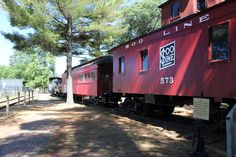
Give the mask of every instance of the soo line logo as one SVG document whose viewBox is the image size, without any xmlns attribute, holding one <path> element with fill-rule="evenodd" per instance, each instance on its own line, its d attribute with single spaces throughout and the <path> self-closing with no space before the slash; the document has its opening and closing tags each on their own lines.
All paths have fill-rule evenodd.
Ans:
<svg viewBox="0 0 236 157">
<path fill-rule="evenodd" d="M 160 70 L 170 67 L 174 65 L 175 65 L 175 41 L 172 42 L 167 44 L 161 47 L 160 48 Z"/>
</svg>

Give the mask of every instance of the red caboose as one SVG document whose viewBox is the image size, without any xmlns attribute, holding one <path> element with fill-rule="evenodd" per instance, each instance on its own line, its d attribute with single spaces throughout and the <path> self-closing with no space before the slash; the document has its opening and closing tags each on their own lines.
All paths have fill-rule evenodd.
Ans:
<svg viewBox="0 0 236 157">
<path fill-rule="evenodd" d="M 76 66 L 72 68 L 73 91 L 74 96 L 101 96 L 105 93 L 112 91 L 112 56 L 103 56 L 87 62 L 83 64 Z M 66 92 L 66 71 L 62 76 L 62 90 L 65 94 Z"/>
<path fill-rule="evenodd" d="M 114 48 L 110 51 L 113 55 L 113 91 L 127 96 L 143 98 L 147 102 L 159 105 L 169 105 L 166 110 L 171 112 L 174 106 L 185 103 L 192 103 L 192 97 L 204 97 L 208 98 L 213 102 L 225 102 L 230 103 L 235 102 L 236 92 L 236 85 L 235 81 L 236 75 L 236 46 L 233 41 L 236 41 L 236 1 L 224 1 L 226 2 L 208 0 L 204 1 L 170 0 L 161 5 L 163 16 L 162 23 L 165 24 L 161 29 L 140 37 Z"/>
</svg>

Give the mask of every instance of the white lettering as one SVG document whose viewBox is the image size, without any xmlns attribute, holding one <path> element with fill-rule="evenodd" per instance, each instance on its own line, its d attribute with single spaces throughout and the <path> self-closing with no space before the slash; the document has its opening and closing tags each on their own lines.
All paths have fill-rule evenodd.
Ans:
<svg viewBox="0 0 236 157">
<path fill-rule="evenodd" d="M 163 35 L 166 36 L 164 35 L 169 35 L 171 33 L 169 32 L 163 31 Z"/>
<path fill-rule="evenodd" d="M 136 44 L 136 42 L 132 42 L 130 46 L 130 44 L 125 45 L 125 49 L 131 48 L 129 47 L 132 46 L 133 47 L 137 45 L 137 43 L 140 44 L 142 44 L 144 40 L 143 39 L 139 39 L 137 42 Z"/>
<path fill-rule="evenodd" d="M 178 26 L 175 27 L 176 33 L 178 30 Z"/>
<path fill-rule="evenodd" d="M 209 14 L 206 14 L 206 15 L 199 17 L 199 23 L 201 23 L 209 20 Z"/>
<path fill-rule="evenodd" d="M 143 43 L 143 39 L 140 39 L 139 42 L 139 44 Z"/>
<path fill-rule="evenodd" d="M 206 14 L 200 17 L 199 18 L 199 23 L 202 23 L 209 20 L 210 18 L 209 14 Z M 193 23 L 194 22 L 191 21 L 183 23 L 184 29 L 190 27 L 194 26 L 193 25 Z M 144 41 L 143 39 L 139 39 L 137 42 L 137 43 L 136 42 L 132 42 L 131 45 L 133 47 L 137 45 L 138 42 L 138 44 L 142 44 Z M 169 32 L 165 30 L 163 32 L 163 36 L 169 35 L 173 33 L 171 32 Z M 175 26 L 175 32 L 179 32 L 178 31 L 182 29 L 178 27 L 180 26 Z M 124 47 L 127 49 L 131 46 L 128 44 Z"/>
<path fill-rule="evenodd" d="M 189 27 L 193 26 L 192 25 L 192 21 L 189 22 L 185 23 L 184 24 L 184 28 Z"/>
<path fill-rule="evenodd" d="M 174 82 L 174 77 L 172 76 L 168 77 L 161 77 L 160 79 L 160 83 L 161 85 L 166 84 L 173 84 Z"/>
</svg>

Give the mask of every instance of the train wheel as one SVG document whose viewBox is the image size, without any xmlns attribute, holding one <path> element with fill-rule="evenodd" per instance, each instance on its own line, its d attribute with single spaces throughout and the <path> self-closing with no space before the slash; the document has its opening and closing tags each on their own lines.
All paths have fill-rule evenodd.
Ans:
<svg viewBox="0 0 236 157">
<path fill-rule="evenodd" d="M 149 103 L 145 103 L 141 106 L 143 106 L 142 115 L 144 116 L 148 116 L 152 115 L 153 111 L 152 106 L 153 105 Z"/>
<path fill-rule="evenodd" d="M 109 107 L 109 103 L 107 101 L 103 101 L 105 102 L 102 102 L 102 106 L 105 107 Z"/>
<path fill-rule="evenodd" d="M 161 106 L 160 109 L 163 113 L 167 115 L 171 115 L 173 113 L 175 106 Z"/>
<path fill-rule="evenodd" d="M 135 110 L 135 101 L 130 98 L 126 98 L 122 104 L 121 107 L 122 108 L 130 112 L 134 112 Z"/>
<path fill-rule="evenodd" d="M 80 96 L 74 95 L 74 102 L 77 103 L 81 103 L 82 99 Z"/>
<path fill-rule="evenodd" d="M 142 114 L 143 112 L 143 104 L 139 102 L 136 102 L 135 100 L 134 105 L 134 109 L 133 109 L 136 114 Z"/>
<path fill-rule="evenodd" d="M 126 100 L 127 106 L 127 110 L 130 112 L 134 113 L 135 111 L 135 107 L 136 109 L 135 105 L 135 101 L 133 100 L 128 100 L 127 102 Z"/>
</svg>

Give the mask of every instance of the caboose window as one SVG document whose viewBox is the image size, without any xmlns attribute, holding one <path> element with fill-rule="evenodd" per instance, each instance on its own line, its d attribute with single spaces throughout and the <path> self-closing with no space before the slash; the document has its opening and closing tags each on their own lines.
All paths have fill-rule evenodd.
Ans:
<svg viewBox="0 0 236 157">
<path fill-rule="evenodd" d="M 79 78 L 80 82 L 84 81 L 83 80 L 83 75 L 81 74 L 80 73 Z"/>
<path fill-rule="evenodd" d="M 95 77 L 96 73 L 95 72 L 91 72 L 92 81 L 93 80 L 95 80 Z"/>
<path fill-rule="evenodd" d="M 176 2 L 171 5 L 171 14 L 172 18 L 174 18 L 180 15 L 180 2 L 178 1 Z"/>
<path fill-rule="evenodd" d="M 228 23 L 226 23 L 221 25 L 215 26 L 210 28 L 210 61 L 217 61 L 229 59 L 229 49 L 228 32 Z"/>
<path fill-rule="evenodd" d="M 197 10 L 201 11 L 205 9 L 206 7 L 206 5 L 205 0 L 197 0 Z"/>
<path fill-rule="evenodd" d="M 141 56 L 141 71 L 147 71 L 148 69 L 148 50 L 147 49 L 140 52 Z"/>
<path fill-rule="evenodd" d="M 124 73 L 125 69 L 125 58 L 124 57 L 120 57 L 119 60 L 119 73 Z"/>
</svg>

